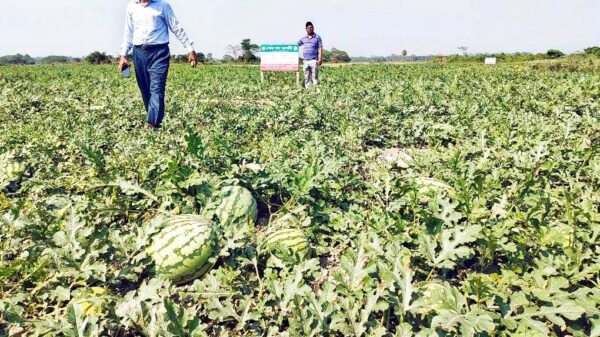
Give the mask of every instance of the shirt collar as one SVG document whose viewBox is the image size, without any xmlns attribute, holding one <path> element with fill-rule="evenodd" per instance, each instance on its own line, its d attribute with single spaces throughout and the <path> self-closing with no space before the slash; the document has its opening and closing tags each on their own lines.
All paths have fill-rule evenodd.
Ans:
<svg viewBox="0 0 600 337">
<path fill-rule="evenodd" d="M 308 39 L 319 37 L 318 36 L 315 32 L 311 38 L 311 36 L 307 34 L 306 37 Z"/>
<path fill-rule="evenodd" d="M 135 3 L 139 4 L 141 1 L 139 0 L 135 0 Z M 158 0 L 149 0 L 149 3 L 155 2 Z"/>
</svg>

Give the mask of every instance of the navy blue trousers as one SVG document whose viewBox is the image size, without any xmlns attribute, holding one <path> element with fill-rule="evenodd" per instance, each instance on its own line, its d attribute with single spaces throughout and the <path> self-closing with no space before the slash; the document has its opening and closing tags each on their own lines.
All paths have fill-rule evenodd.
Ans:
<svg viewBox="0 0 600 337">
<path fill-rule="evenodd" d="M 168 44 L 163 45 L 149 46 L 144 48 L 140 47 L 134 47 L 133 58 L 138 86 L 141 92 L 147 115 L 147 122 L 155 127 L 160 127 L 164 116 L 166 83 L 170 60 L 170 53 Z"/>
</svg>

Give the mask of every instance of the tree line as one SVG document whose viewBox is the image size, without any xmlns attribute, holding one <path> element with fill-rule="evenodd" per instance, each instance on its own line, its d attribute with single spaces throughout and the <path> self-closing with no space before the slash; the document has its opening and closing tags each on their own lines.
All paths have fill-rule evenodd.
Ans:
<svg viewBox="0 0 600 337">
<path fill-rule="evenodd" d="M 510 53 L 487 53 L 468 54 L 468 47 L 461 47 L 457 48 L 463 53 L 449 56 L 435 56 L 433 59 L 434 62 L 448 62 L 452 63 L 457 62 L 477 62 L 482 63 L 488 57 L 494 57 L 501 62 L 519 62 L 528 61 L 549 60 L 560 59 L 569 56 L 580 56 L 596 58 L 600 56 L 600 47 L 595 46 L 593 47 L 586 48 L 581 52 L 577 52 L 573 54 L 569 55 L 558 49 L 550 49 L 545 53 L 528 53 L 524 52 Z"/>
<path fill-rule="evenodd" d="M 18 54 L 12 55 L 0 56 L 0 65 L 23 65 L 44 64 L 67 63 L 74 63 L 81 62 L 81 59 L 72 57 L 51 55 L 49 56 L 38 58 L 34 58 L 27 54 Z"/>
<path fill-rule="evenodd" d="M 459 62 L 482 62 L 487 57 L 495 57 L 500 61 L 508 62 L 521 61 L 531 61 L 549 59 L 558 59 L 567 55 L 558 49 L 551 49 L 544 53 L 515 53 L 509 54 L 505 53 L 477 54 L 469 55 L 468 47 L 460 46 L 461 54 L 446 56 L 417 56 L 413 55 L 407 56 L 408 52 L 404 49 L 399 55 L 362 57 L 350 57 L 347 52 L 334 48 L 324 51 L 323 57 L 325 62 L 340 63 L 353 62 L 383 62 L 414 61 Z M 21 54 L 0 56 L 0 65 L 60 64 L 77 63 L 85 62 L 91 64 L 112 64 L 118 62 L 118 57 L 109 55 L 104 52 L 95 51 L 82 58 L 54 55 L 35 58 L 27 54 Z M 197 53 L 199 63 L 225 62 L 230 63 L 246 63 L 251 64 L 260 62 L 259 52 L 261 48 L 249 39 L 243 39 L 239 45 L 227 45 L 224 57 L 220 60 L 214 59 L 212 53 L 205 54 L 201 52 Z M 578 54 L 590 57 L 600 57 L 600 47 L 594 46 L 585 49 Z M 171 55 L 171 61 L 175 63 L 188 63 L 187 55 Z"/>
<path fill-rule="evenodd" d="M 34 58 L 26 54 L 9 55 L 0 57 L 0 65 L 20 65 L 43 64 L 55 64 L 78 63 L 84 62 L 95 65 L 102 64 L 112 64 L 118 62 L 118 57 L 110 55 L 104 52 L 95 51 L 82 58 L 76 58 L 65 56 L 49 56 L 41 58 Z M 230 63 L 243 63 L 252 64 L 260 62 L 260 46 L 252 42 L 251 39 L 244 39 L 237 45 L 227 45 L 224 57 L 220 60 L 214 59 L 212 53 L 205 54 L 201 52 L 197 52 L 198 62 L 205 63 L 220 61 Z M 323 57 L 325 62 L 350 62 L 351 59 L 347 52 L 334 48 L 330 50 L 325 50 Z M 171 55 L 171 61 L 175 63 L 188 63 L 188 56 L 184 54 L 182 55 Z"/>
</svg>

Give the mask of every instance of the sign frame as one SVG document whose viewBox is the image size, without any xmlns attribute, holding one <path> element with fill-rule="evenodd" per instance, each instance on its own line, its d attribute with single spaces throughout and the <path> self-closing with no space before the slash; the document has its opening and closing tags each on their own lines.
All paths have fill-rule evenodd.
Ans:
<svg viewBox="0 0 600 337">
<path fill-rule="evenodd" d="M 497 58 L 495 57 L 486 57 L 484 61 L 484 64 L 489 66 L 493 66 L 497 65 Z"/>
<path fill-rule="evenodd" d="M 296 44 L 264 44 L 260 46 L 261 58 L 260 69 L 261 85 L 265 80 L 265 72 L 296 72 L 296 82 L 299 87 L 300 83 L 300 74 L 299 51 L 299 46 Z"/>
</svg>

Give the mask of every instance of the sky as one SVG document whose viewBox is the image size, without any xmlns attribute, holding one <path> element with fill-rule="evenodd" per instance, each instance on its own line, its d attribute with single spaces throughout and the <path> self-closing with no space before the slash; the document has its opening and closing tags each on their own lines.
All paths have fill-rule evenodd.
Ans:
<svg viewBox="0 0 600 337">
<path fill-rule="evenodd" d="M 552 48 L 571 53 L 600 43 L 600 0 L 329 0 L 170 0 L 176 14 L 189 36 L 194 40 L 196 50 L 222 57 L 228 44 L 238 44 L 243 38 L 251 38 L 254 43 L 294 43 L 304 35 L 304 24 L 308 19 L 314 23 L 316 32 L 322 37 L 326 49 L 333 47 L 346 51 L 352 56 L 365 56 L 399 54 L 404 49 L 414 55 L 448 54 L 458 53 L 457 46 L 467 46 L 470 53 L 487 52 L 544 52 Z M 3 0 L 0 22 L 0 55 L 22 53 L 36 57 L 50 55 L 84 56 L 95 50 L 117 55 L 122 39 L 127 0 L 39 0 L 15 1 Z M 172 54 L 184 54 L 185 50 L 172 34 L 171 48 Z"/>
</svg>

